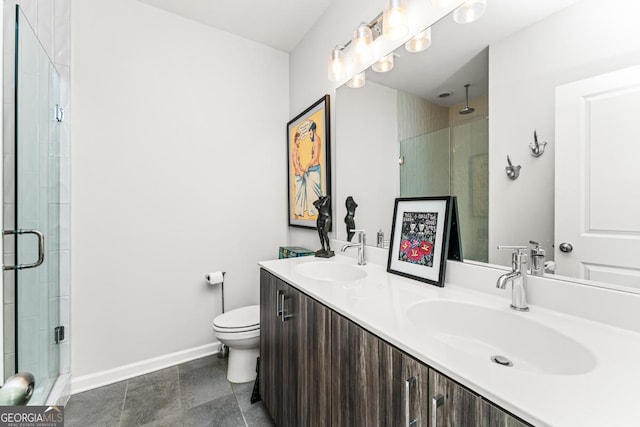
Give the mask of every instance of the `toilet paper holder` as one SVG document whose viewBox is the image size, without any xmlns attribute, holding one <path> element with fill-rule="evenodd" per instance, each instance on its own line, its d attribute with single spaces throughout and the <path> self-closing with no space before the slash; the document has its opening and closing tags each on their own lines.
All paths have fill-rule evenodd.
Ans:
<svg viewBox="0 0 640 427">
<path fill-rule="evenodd" d="M 218 283 L 212 283 L 211 280 L 210 274 L 205 274 L 205 278 L 210 285 L 214 286 L 220 283 L 221 289 L 222 311 L 223 314 L 225 312 L 224 303 L 224 278 L 227 272 L 222 272 L 222 281 Z M 220 348 L 216 356 L 220 359 L 228 357 L 229 348 L 225 344 L 221 344 Z"/>
<path fill-rule="evenodd" d="M 205 274 L 205 278 L 210 285 L 214 286 L 220 283 L 221 287 L 222 313 L 226 312 L 225 311 L 224 302 L 224 278 L 226 274 L 223 270 L 222 275 L 222 282 L 218 283 L 211 283 L 210 279 L 210 274 Z"/>
</svg>

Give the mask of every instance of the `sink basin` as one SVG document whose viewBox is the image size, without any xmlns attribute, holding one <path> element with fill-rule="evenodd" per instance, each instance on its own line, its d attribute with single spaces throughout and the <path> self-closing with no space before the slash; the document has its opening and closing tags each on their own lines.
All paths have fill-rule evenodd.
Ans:
<svg viewBox="0 0 640 427">
<path fill-rule="evenodd" d="M 409 307 L 407 314 L 410 322 L 422 333 L 430 334 L 448 345 L 473 357 L 478 357 L 490 364 L 492 355 L 505 357 L 514 364 L 510 367 L 504 366 L 504 369 L 518 369 L 532 372 L 556 375 L 575 375 L 588 372 L 595 367 L 596 361 L 592 353 L 586 348 L 571 338 L 548 327 L 526 317 L 528 313 L 516 313 L 507 308 L 503 310 L 479 305 L 447 300 L 430 300 L 419 302 Z"/>
<path fill-rule="evenodd" d="M 362 269 L 353 265 L 336 263 L 334 262 L 309 262 L 295 266 L 294 271 L 302 276 L 311 279 L 325 281 L 352 281 L 361 279 L 367 276 L 367 273 Z"/>
</svg>

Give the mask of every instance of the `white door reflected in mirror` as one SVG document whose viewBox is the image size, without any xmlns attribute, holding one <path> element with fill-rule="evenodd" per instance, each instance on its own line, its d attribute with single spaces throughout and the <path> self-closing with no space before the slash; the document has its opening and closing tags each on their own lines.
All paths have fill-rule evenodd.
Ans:
<svg viewBox="0 0 640 427">
<path fill-rule="evenodd" d="M 640 290 L 640 273 L 637 256 L 640 252 L 640 168 L 636 165 L 640 155 L 640 131 L 636 121 L 640 114 L 640 65 L 567 84 L 556 88 L 556 180 L 555 225 L 557 274 L 633 287 Z"/>
</svg>

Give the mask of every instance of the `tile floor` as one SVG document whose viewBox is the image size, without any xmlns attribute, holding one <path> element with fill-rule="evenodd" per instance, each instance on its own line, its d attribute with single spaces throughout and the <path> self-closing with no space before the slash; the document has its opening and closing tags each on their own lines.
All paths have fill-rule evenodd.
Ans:
<svg viewBox="0 0 640 427">
<path fill-rule="evenodd" d="M 262 402 L 251 404 L 250 399 L 254 383 L 233 384 L 226 381 L 226 371 L 227 359 L 219 359 L 215 356 L 210 356 L 74 395 L 72 395 L 65 409 L 65 427 L 102 427 L 153 426 L 157 427 L 200 426 L 233 427 L 274 426 Z"/>
</svg>

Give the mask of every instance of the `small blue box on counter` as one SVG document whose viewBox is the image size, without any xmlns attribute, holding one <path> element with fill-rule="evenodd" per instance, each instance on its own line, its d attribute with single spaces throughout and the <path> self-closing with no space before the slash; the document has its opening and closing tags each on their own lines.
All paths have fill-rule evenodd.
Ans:
<svg viewBox="0 0 640 427">
<path fill-rule="evenodd" d="M 279 249 L 279 259 L 298 257 L 307 256 L 311 256 L 315 255 L 315 251 L 310 250 L 302 247 L 294 246 L 280 246 Z"/>
</svg>

